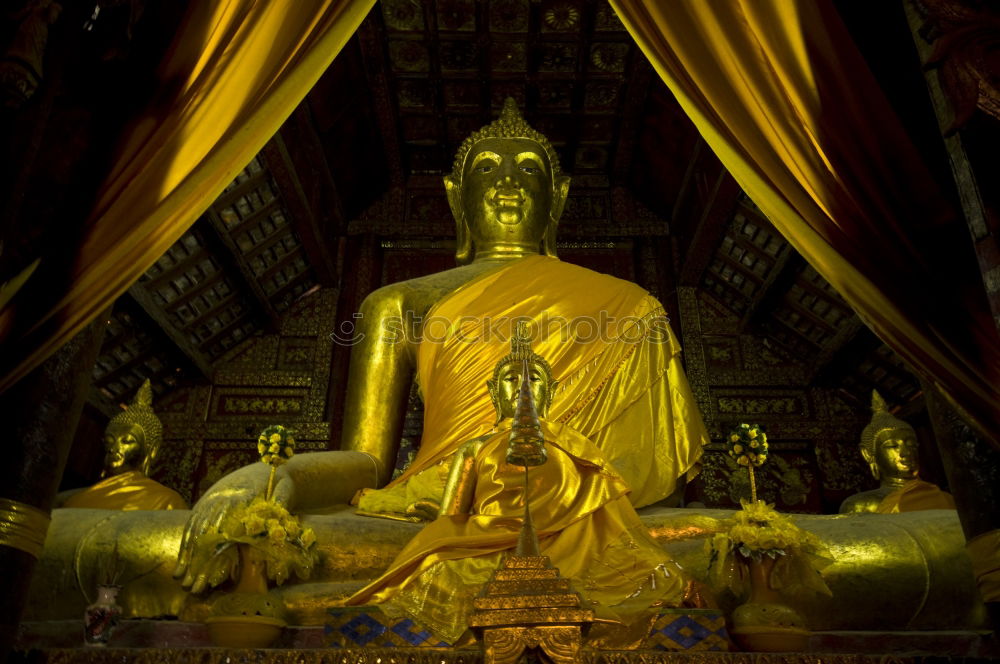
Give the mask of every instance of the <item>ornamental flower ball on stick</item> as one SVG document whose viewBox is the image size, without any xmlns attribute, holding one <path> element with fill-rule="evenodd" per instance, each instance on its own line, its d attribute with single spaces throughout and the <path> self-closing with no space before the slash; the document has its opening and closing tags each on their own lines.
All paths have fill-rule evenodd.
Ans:
<svg viewBox="0 0 1000 664">
<path fill-rule="evenodd" d="M 265 500 L 270 501 L 272 497 L 277 467 L 287 462 L 294 454 L 295 441 L 291 430 L 281 425 L 271 425 L 264 429 L 259 436 L 257 447 L 262 462 L 271 466 L 266 493 Z"/>
<path fill-rule="evenodd" d="M 257 448 L 262 462 L 274 466 L 282 465 L 294 455 L 295 441 L 291 431 L 282 425 L 271 425 L 263 430 L 259 436 Z"/>
<path fill-rule="evenodd" d="M 731 431 L 726 441 L 728 453 L 739 465 L 748 468 L 750 481 L 752 502 L 757 503 L 754 468 L 759 467 L 768 459 L 769 449 L 766 435 L 758 424 L 741 423 Z"/>
</svg>

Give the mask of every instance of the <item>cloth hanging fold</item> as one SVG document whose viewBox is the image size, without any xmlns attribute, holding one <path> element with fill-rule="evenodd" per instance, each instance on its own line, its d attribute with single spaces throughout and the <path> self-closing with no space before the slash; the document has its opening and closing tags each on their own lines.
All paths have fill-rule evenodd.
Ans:
<svg viewBox="0 0 1000 664">
<path fill-rule="evenodd" d="M 130 129 L 88 220 L 66 287 L 54 291 L 46 284 L 31 283 L 0 312 L 0 392 L 5 390 L 63 345 L 132 285 L 188 228 L 271 137 L 309 91 L 355 31 L 374 4 L 374 0 L 318 0 L 314 2 L 265 2 L 261 0 L 202 0 L 193 3 L 160 69 L 161 91 Z"/>
<path fill-rule="evenodd" d="M 622 21 L 721 162 L 782 234 L 843 297 L 877 335 L 952 402 L 997 446 L 1000 427 L 1000 341 L 967 238 L 947 236 L 960 223 L 921 161 L 830 2 L 822 0 L 610 0 Z"/>
</svg>

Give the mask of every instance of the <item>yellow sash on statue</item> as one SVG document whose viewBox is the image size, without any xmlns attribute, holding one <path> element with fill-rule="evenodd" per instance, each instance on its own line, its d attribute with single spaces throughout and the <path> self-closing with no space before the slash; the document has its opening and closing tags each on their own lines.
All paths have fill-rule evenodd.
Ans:
<svg viewBox="0 0 1000 664">
<path fill-rule="evenodd" d="M 641 636 L 649 633 L 645 621 L 658 612 L 660 606 L 679 606 L 687 583 L 682 572 L 650 535 L 629 503 L 627 484 L 603 459 L 601 453 L 592 443 L 566 425 L 541 421 L 548 450 L 547 463 L 529 470 L 528 489 L 532 519 L 539 537 L 541 550 L 595 609 L 599 616 L 628 626 L 639 624 Z M 430 523 L 407 544 L 384 575 L 345 601 L 349 605 L 380 604 L 387 615 L 408 615 L 446 641 L 454 643 L 466 629 L 474 598 L 499 564 L 502 553 L 516 546 L 524 514 L 525 468 L 505 463 L 510 424 L 486 441 L 476 455 L 474 499 L 471 514 L 443 516 Z M 633 637 L 628 630 L 618 639 Z"/>
<path fill-rule="evenodd" d="M 129 471 L 105 479 L 69 497 L 62 506 L 72 508 L 90 508 L 120 510 L 155 510 L 188 509 L 186 502 L 177 492 L 147 477 L 138 471 Z"/>
<path fill-rule="evenodd" d="M 533 349 L 549 362 L 559 383 L 548 419 L 566 423 L 594 443 L 632 489 L 630 500 L 639 507 L 669 496 L 681 475 L 696 472 L 702 449 L 709 439 L 680 362 L 680 348 L 659 302 L 636 284 L 544 256 L 534 256 L 517 260 L 471 281 L 434 306 L 424 321 L 417 361 L 417 378 L 425 403 L 422 443 L 414 463 L 392 486 L 450 456 L 465 441 L 490 432 L 496 416 L 485 385 L 497 362 L 508 353 L 510 336 L 517 319 L 533 322 Z"/>
<path fill-rule="evenodd" d="M 937 509 L 956 509 L 954 501 L 950 493 L 945 492 L 935 485 L 919 479 L 914 479 L 886 496 L 877 507 L 876 512 L 885 514 Z"/>
</svg>

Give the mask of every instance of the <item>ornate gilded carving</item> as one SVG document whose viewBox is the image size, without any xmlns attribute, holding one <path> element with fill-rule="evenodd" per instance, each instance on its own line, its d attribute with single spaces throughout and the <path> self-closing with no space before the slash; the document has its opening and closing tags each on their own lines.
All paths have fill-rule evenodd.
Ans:
<svg viewBox="0 0 1000 664">
<path fill-rule="evenodd" d="M 438 23 L 439 27 L 451 31 L 470 31 L 475 29 L 475 0 L 439 0 L 436 4 Z"/>
<path fill-rule="evenodd" d="M 528 60 L 527 49 L 527 45 L 520 42 L 498 42 L 493 44 L 490 50 L 490 65 L 494 71 L 524 71 L 527 67 Z"/>
<path fill-rule="evenodd" d="M 543 30 L 547 29 L 554 31 L 571 31 L 577 29 L 579 25 L 581 16 L 579 8 L 575 2 L 565 1 L 553 3 L 543 11 Z"/>
<path fill-rule="evenodd" d="M 591 47 L 590 56 L 590 64 L 599 71 L 610 73 L 619 73 L 625 70 L 629 48 L 628 43 L 617 42 L 613 43 L 605 43 L 595 44 Z"/>
<path fill-rule="evenodd" d="M 550 43 L 542 46 L 541 53 L 541 60 L 539 64 L 539 70 L 547 72 L 570 72 L 574 71 L 576 67 L 578 47 L 572 44 Z"/>
<path fill-rule="evenodd" d="M 425 72 L 429 70 L 429 57 L 427 49 L 422 43 L 408 40 L 392 40 L 389 44 L 389 53 L 390 61 L 394 69 L 405 72 Z"/>
<path fill-rule="evenodd" d="M 518 552 L 509 556 L 487 585 L 484 594 L 474 600 L 476 610 L 470 619 L 470 627 L 482 633 L 483 664 L 517 664 L 524 650 L 530 648 L 540 649 L 556 664 L 575 663 L 582 644 L 582 628 L 593 621 L 593 610 L 580 608 L 581 600 L 577 593 L 569 591 L 567 583 L 551 565 L 548 557 L 538 555 L 536 540 L 532 552 L 519 544 Z M 525 525 L 529 538 L 535 536 L 528 520 Z"/>
<path fill-rule="evenodd" d="M 386 27 L 392 30 L 407 31 L 416 31 L 424 29 L 425 25 L 423 13 L 421 5 L 407 0 L 384 0 L 380 3 Z"/>
</svg>

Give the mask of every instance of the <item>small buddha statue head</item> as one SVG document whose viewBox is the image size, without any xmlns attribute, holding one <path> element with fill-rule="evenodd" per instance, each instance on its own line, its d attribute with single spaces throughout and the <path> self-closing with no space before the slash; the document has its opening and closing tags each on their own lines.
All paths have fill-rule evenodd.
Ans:
<svg viewBox="0 0 1000 664">
<path fill-rule="evenodd" d="M 913 427 L 888 412 L 887 404 L 877 391 L 872 391 L 872 419 L 862 432 L 860 448 L 862 456 L 870 468 L 873 476 L 883 484 L 897 483 L 917 478 L 919 467 L 917 439 Z"/>
<path fill-rule="evenodd" d="M 529 328 L 526 322 L 518 320 L 511 337 L 511 351 L 496 364 L 492 379 L 487 380 L 487 387 L 497 415 L 497 422 L 514 416 L 517 407 L 519 393 L 526 366 L 533 400 L 538 416 L 545 417 L 552 400 L 558 381 L 553 378 L 551 368 L 547 361 L 532 350 Z"/>
<path fill-rule="evenodd" d="M 133 401 L 120 413 L 113 417 L 106 428 L 104 437 L 105 451 L 104 469 L 101 475 L 106 477 L 137 470 L 148 476 L 159 450 L 162 440 L 162 423 L 152 410 L 152 392 L 150 382 L 148 378 L 140 387 Z"/>
<path fill-rule="evenodd" d="M 458 149 L 451 174 L 444 177 L 449 204 L 456 221 L 457 235 L 456 261 L 460 264 L 467 264 L 480 254 L 486 256 L 490 250 L 500 253 L 540 253 L 555 257 L 555 233 L 568 193 L 570 178 L 561 173 L 558 156 L 545 136 L 528 126 L 521 115 L 514 100 L 508 97 L 498 119 L 471 134 Z"/>
</svg>

